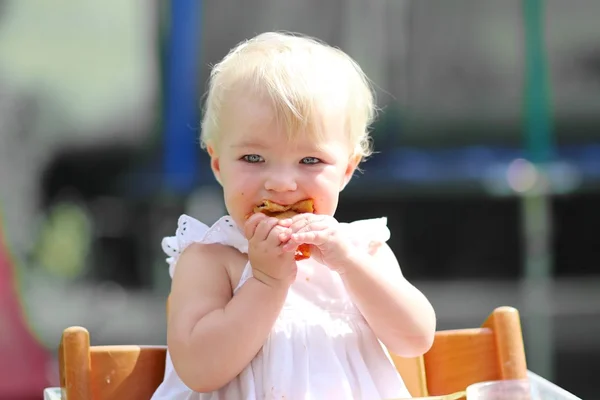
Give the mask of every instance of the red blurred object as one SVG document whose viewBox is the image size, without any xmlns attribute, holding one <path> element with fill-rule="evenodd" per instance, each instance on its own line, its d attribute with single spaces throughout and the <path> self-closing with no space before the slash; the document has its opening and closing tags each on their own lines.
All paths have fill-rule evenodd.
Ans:
<svg viewBox="0 0 600 400">
<path fill-rule="evenodd" d="M 37 341 L 28 328 L 19 299 L 14 277 L 14 267 L 8 252 L 0 229 L 0 399 L 42 399 L 44 388 L 50 386 L 48 378 L 47 367 L 51 359 L 49 352 Z"/>
</svg>

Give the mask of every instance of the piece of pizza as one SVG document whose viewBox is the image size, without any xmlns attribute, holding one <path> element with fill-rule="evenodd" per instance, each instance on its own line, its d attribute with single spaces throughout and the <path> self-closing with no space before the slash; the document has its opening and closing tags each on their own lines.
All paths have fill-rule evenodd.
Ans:
<svg viewBox="0 0 600 400">
<path fill-rule="evenodd" d="M 290 218 L 298 214 L 305 213 L 314 213 L 314 203 L 312 199 L 305 199 L 291 205 L 282 205 L 269 200 L 265 200 L 254 208 L 254 213 L 263 213 L 271 217 L 282 219 Z M 300 244 L 296 250 L 295 255 L 295 260 L 302 260 L 310 257 L 310 246 L 307 244 Z"/>
</svg>

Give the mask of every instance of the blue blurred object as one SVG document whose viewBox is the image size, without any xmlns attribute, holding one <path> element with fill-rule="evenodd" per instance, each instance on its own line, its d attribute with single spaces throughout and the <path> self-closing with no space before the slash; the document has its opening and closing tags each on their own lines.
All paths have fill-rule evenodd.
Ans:
<svg viewBox="0 0 600 400">
<path fill-rule="evenodd" d="M 438 185 L 459 184 L 480 184 L 490 179 L 490 175 L 497 171 L 505 171 L 514 160 L 528 157 L 524 149 L 493 146 L 468 146 L 459 148 L 437 149 L 411 148 L 401 148 L 390 149 L 377 155 L 367 162 L 364 167 L 365 173 L 369 178 L 369 184 L 378 183 L 383 185 L 414 184 L 434 186 Z M 555 166 L 568 165 L 585 181 L 596 184 L 600 184 L 600 143 L 595 144 L 556 147 L 554 161 L 549 167 L 549 173 L 555 172 L 560 175 L 563 170 Z M 359 185 L 366 181 L 358 179 L 354 184 Z"/>
<path fill-rule="evenodd" d="M 199 58 L 198 53 L 202 19 L 201 15 L 202 7 L 202 1 L 174 0 L 170 4 L 171 16 L 167 47 L 165 94 L 165 114 L 163 163 L 165 184 L 168 190 L 183 193 L 189 192 L 196 183 L 198 163 L 197 157 L 198 151 L 198 117 L 197 106 L 198 68 Z"/>
</svg>

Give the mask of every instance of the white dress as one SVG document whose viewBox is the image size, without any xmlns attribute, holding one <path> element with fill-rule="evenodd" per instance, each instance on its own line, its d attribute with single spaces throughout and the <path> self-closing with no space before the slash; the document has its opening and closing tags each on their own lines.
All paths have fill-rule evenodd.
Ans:
<svg viewBox="0 0 600 400">
<path fill-rule="evenodd" d="M 355 399 L 374 400 L 411 397 L 385 350 L 350 299 L 339 276 L 323 265 L 313 261 L 299 261 L 297 279 L 291 286 L 283 308 L 261 350 L 246 368 L 232 381 L 217 391 L 209 393 L 192 392 L 178 377 L 168 353 L 164 379 L 151 400 L 247 400 L 280 399 L 293 400 L 324 399 Z M 229 216 L 222 217 L 211 228 L 185 214 L 179 218 L 176 236 L 163 239 L 162 246 L 168 256 L 171 278 L 179 255 L 191 243 L 218 243 L 234 247 L 247 254 L 248 242 Z M 364 246 L 387 241 L 390 235 L 384 218 L 342 224 L 344 229 L 348 229 L 356 245 Z M 248 262 L 234 293 L 253 275 Z"/>
</svg>

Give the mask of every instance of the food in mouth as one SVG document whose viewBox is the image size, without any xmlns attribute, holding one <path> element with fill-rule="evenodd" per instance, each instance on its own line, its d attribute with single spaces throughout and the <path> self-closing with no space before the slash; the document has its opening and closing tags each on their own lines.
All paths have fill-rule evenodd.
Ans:
<svg viewBox="0 0 600 400">
<path fill-rule="evenodd" d="M 268 216 L 280 219 L 286 219 L 302 213 L 314 213 L 314 203 L 312 199 L 305 199 L 307 200 L 302 200 L 291 205 L 282 205 L 269 200 L 265 200 L 254 208 L 254 213 L 263 213 Z M 310 256 L 310 246 L 307 244 L 300 244 L 296 250 L 295 254 L 295 258 L 297 261 L 309 258 Z"/>
</svg>

